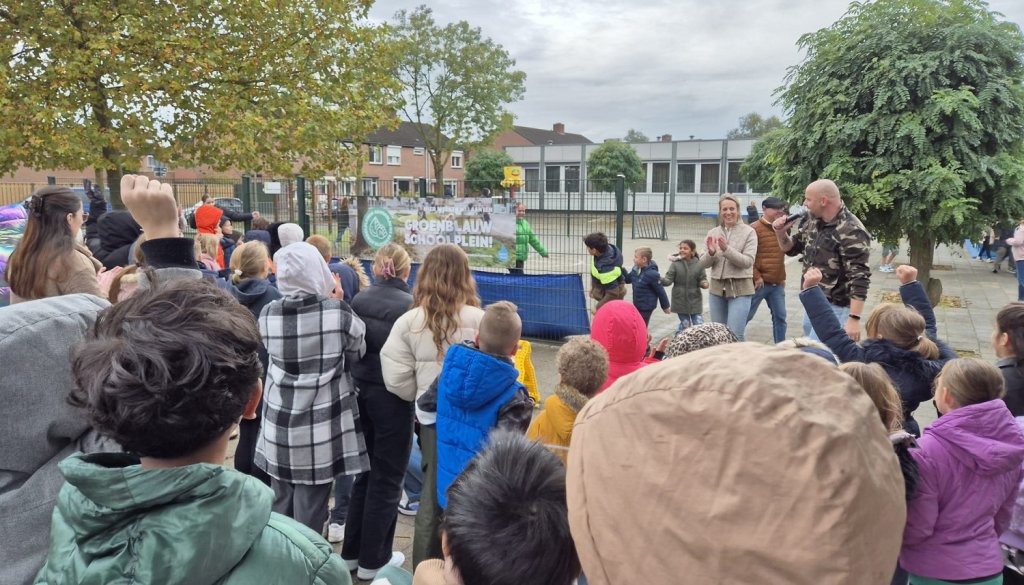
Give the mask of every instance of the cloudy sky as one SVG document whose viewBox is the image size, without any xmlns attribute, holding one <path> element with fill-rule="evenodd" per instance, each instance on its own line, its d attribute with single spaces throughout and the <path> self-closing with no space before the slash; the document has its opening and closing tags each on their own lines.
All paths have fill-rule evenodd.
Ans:
<svg viewBox="0 0 1024 585">
<path fill-rule="evenodd" d="M 781 114 L 772 96 L 789 67 L 801 59 L 795 43 L 801 34 L 824 28 L 846 13 L 847 0 L 602 0 L 598 2 L 574 0 L 430 0 L 437 23 L 465 20 L 505 47 L 527 75 L 525 99 L 511 106 L 518 125 L 548 128 L 555 122 L 565 122 L 567 132 L 580 133 L 595 141 L 622 136 L 632 127 L 652 138 L 667 133 L 678 139 L 723 137 L 744 113 Z M 425 0 L 378 0 L 371 11 L 373 19 L 388 20 L 400 9 L 412 10 Z M 1024 27 L 1024 0 L 990 0 L 990 8 L 1004 14 L 1006 19 Z"/>
</svg>

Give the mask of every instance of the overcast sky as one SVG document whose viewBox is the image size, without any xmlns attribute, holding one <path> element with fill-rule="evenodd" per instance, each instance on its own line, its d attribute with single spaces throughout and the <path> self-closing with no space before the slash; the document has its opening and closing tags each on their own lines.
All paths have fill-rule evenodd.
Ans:
<svg viewBox="0 0 1024 585">
<path fill-rule="evenodd" d="M 667 132 L 677 138 L 720 138 L 737 125 L 738 118 L 747 113 L 782 114 L 774 103 L 773 92 L 782 82 L 787 68 L 801 59 L 795 44 L 800 35 L 828 26 L 847 11 L 847 0 L 641 0 L 562 1 L 558 0 L 430 0 L 438 24 L 465 20 L 505 47 L 527 75 L 525 99 L 510 106 L 518 125 L 550 129 L 554 122 L 564 122 L 567 132 L 580 133 L 597 142 L 607 138 L 621 138 L 629 128 L 636 128 L 652 139 Z M 370 12 L 374 19 L 390 20 L 398 9 L 413 9 L 425 0 L 378 0 Z M 990 8 L 1005 15 L 1005 19 L 1024 26 L 1024 0 L 991 0 Z"/>
</svg>

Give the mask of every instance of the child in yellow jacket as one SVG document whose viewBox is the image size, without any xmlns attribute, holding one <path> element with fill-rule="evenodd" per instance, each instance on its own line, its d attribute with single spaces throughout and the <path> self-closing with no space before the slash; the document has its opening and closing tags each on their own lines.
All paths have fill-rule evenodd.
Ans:
<svg viewBox="0 0 1024 585">
<path fill-rule="evenodd" d="M 566 462 L 573 426 L 577 414 L 591 397 L 600 389 L 607 375 L 608 365 L 607 351 L 598 343 L 588 338 L 572 338 L 561 348 L 556 357 L 556 365 L 560 378 L 560 382 L 554 394 L 545 401 L 544 410 L 535 417 L 527 432 L 527 438 L 538 441 L 554 451 Z"/>
</svg>

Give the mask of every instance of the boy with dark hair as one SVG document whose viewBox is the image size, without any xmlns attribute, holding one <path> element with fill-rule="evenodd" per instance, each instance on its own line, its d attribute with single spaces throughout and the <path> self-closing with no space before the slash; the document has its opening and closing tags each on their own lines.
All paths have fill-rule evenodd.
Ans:
<svg viewBox="0 0 1024 585">
<path fill-rule="evenodd" d="M 260 482 L 223 465 L 231 432 L 242 417 L 253 418 L 261 394 L 258 331 L 249 311 L 211 283 L 200 279 L 177 281 L 143 291 L 103 312 L 71 358 L 76 386 L 69 401 L 85 410 L 94 429 L 120 443 L 127 453 L 77 454 L 59 464 L 66 479 L 54 514 L 49 557 L 37 579 L 37 583 L 113 582 L 123 580 L 172 583 L 243 583 L 260 582 L 351 583 L 347 568 L 318 534 L 270 510 L 274 493 Z"/>
<path fill-rule="evenodd" d="M 580 575 L 580 563 L 569 528 L 566 498 L 565 470 L 558 458 L 541 446 L 515 433 L 498 430 L 491 435 L 489 444 L 467 466 L 448 491 L 449 503 L 444 516 L 442 542 L 445 560 L 424 560 L 416 570 L 414 585 L 460 585 L 464 583 L 479 585 L 517 585 L 523 583 L 544 583 L 548 585 L 570 585 Z"/>
<path fill-rule="evenodd" d="M 632 268 L 626 276 L 626 282 L 632 284 L 633 290 L 633 303 L 643 318 L 646 325 L 649 325 L 652 313 L 657 309 L 659 302 L 664 312 L 670 314 L 670 301 L 663 285 L 657 264 L 653 261 L 653 253 L 650 247 L 642 247 L 635 250 Z"/>
<path fill-rule="evenodd" d="M 591 277 L 591 287 L 590 296 L 597 301 L 595 311 L 599 309 L 608 301 L 623 299 L 626 293 L 625 278 L 622 268 L 623 260 L 621 253 L 615 245 L 609 243 L 607 237 L 601 231 L 586 235 L 583 239 L 589 253 L 592 257 L 590 265 Z"/>
</svg>

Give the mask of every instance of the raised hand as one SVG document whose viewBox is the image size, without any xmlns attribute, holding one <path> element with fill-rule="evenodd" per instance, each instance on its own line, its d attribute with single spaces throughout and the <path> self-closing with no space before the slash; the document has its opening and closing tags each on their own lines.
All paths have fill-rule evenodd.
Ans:
<svg viewBox="0 0 1024 585">
<path fill-rule="evenodd" d="M 895 274 L 901 284 L 907 284 L 916 280 L 917 280 L 918 272 L 917 268 L 910 265 L 901 265 L 896 268 Z"/>
<path fill-rule="evenodd" d="M 171 185 L 141 176 L 126 174 L 121 178 L 121 196 L 126 208 L 145 233 L 148 240 L 179 237 L 177 206 Z"/>
<path fill-rule="evenodd" d="M 822 273 L 818 268 L 810 267 L 804 274 L 803 289 L 808 289 L 817 286 L 820 282 L 822 278 Z"/>
<path fill-rule="evenodd" d="M 720 250 L 724 252 L 728 250 L 728 240 L 723 236 L 719 236 L 717 239 L 717 246 Z"/>
<path fill-rule="evenodd" d="M 714 237 L 709 235 L 706 240 L 706 245 L 708 252 L 712 256 L 716 254 L 717 250 L 717 245 L 716 241 Z"/>
</svg>

